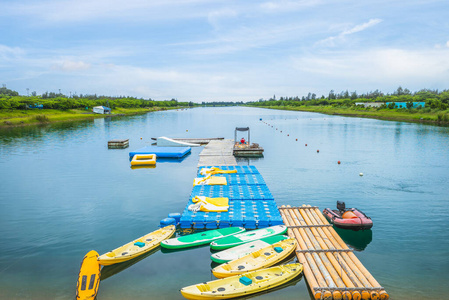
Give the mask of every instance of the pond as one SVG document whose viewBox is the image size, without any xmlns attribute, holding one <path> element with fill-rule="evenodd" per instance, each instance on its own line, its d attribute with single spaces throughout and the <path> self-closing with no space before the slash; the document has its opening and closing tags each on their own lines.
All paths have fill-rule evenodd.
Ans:
<svg viewBox="0 0 449 300">
<path fill-rule="evenodd" d="M 225 137 L 233 139 L 235 127 L 251 127 L 251 140 L 265 148 L 264 157 L 259 159 L 239 159 L 238 164 L 256 166 L 264 178 L 278 205 L 312 205 L 335 208 L 336 200 L 345 201 L 347 207 L 358 207 L 373 219 L 374 227 L 370 233 L 339 232 L 348 244 L 356 250 L 356 255 L 393 299 L 445 299 L 449 265 L 449 128 L 417 124 L 242 107 L 198 108 L 185 110 L 156 112 L 138 116 L 120 117 L 0 130 L 0 299 L 73 299 L 81 260 L 88 251 L 93 249 L 102 254 L 156 229 L 160 220 L 172 212 L 182 212 L 191 192 L 202 147 L 192 148 L 192 153 L 181 161 L 157 163 L 156 168 L 131 169 L 128 152 L 152 144 L 151 137 L 161 136 L 195 138 Z M 97 299 L 183 299 L 179 291 L 182 287 L 212 279 L 210 253 L 208 246 L 182 251 L 154 251 L 140 260 L 105 270 Z M 305 278 L 299 278 L 287 286 L 268 294 L 256 295 L 261 299 L 310 299 Z M 130 138 L 130 147 L 126 149 L 107 149 L 107 140 Z"/>
</svg>

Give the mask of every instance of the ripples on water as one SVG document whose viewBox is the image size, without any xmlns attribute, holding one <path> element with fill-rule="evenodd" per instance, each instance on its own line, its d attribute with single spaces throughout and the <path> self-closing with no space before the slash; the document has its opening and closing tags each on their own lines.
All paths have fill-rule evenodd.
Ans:
<svg viewBox="0 0 449 300">
<path fill-rule="evenodd" d="M 448 201 L 449 171 L 449 129 L 426 125 L 321 115 L 317 114 L 233 107 L 229 108 L 198 108 L 190 110 L 160 112 L 138 116 L 55 124 L 46 126 L 0 129 L 0 299 L 73 299 L 80 261 L 86 252 L 94 248 L 101 254 L 153 230 L 168 213 L 182 211 L 190 194 L 201 148 L 193 148 L 192 153 L 180 163 L 158 163 L 155 169 L 130 169 L 128 152 L 151 144 L 150 137 L 220 137 L 233 138 L 235 126 L 251 126 L 251 140 L 265 147 L 265 157 L 260 159 L 239 159 L 239 164 L 255 164 L 266 181 L 278 204 L 302 205 L 308 204 L 334 208 L 337 200 L 344 200 L 348 207 L 358 207 L 373 218 L 374 224 L 371 234 L 342 234 L 348 244 L 357 250 L 358 257 L 394 299 L 419 298 L 423 299 L 444 298 L 449 266 Z M 179 288 L 211 279 L 209 249 L 203 247 L 177 253 L 156 252 L 108 277 L 101 285 L 98 299 L 146 299 L 150 296 L 168 299 L 181 299 Z M 304 281 L 269 294 L 257 295 L 263 299 L 308 299 L 309 295 Z M 123 150 L 107 150 L 107 141 L 115 138 L 130 138 L 130 148 Z M 273 126 L 260 122 L 259 118 Z"/>
</svg>

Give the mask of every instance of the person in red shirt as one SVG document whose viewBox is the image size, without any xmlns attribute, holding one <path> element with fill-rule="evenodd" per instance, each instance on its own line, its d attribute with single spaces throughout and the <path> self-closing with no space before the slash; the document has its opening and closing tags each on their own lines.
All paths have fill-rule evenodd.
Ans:
<svg viewBox="0 0 449 300">
<path fill-rule="evenodd" d="M 245 144 L 245 139 L 242 137 L 240 141 L 241 144 Z"/>
</svg>

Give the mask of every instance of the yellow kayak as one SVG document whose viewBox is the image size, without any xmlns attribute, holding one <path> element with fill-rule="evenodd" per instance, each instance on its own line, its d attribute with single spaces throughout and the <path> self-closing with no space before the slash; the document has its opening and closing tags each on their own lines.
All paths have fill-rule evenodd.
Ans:
<svg viewBox="0 0 449 300">
<path fill-rule="evenodd" d="M 222 278 L 245 273 L 259 269 L 271 266 L 281 261 L 289 256 L 296 248 L 296 239 L 285 239 L 242 257 L 218 266 L 212 270 L 213 275 L 218 278 Z"/>
<path fill-rule="evenodd" d="M 80 270 L 77 285 L 76 300 L 84 300 L 95 299 L 98 291 L 100 279 L 100 273 L 101 267 L 97 260 L 99 255 L 96 251 L 92 250 L 87 253 L 83 259 Z"/>
<path fill-rule="evenodd" d="M 302 264 L 298 263 L 276 266 L 247 273 L 242 275 L 238 275 L 216 280 L 185 287 L 180 290 L 183 296 L 188 299 L 227 299 L 251 294 L 260 292 L 277 287 L 291 280 L 300 274 L 303 270 Z"/>
<path fill-rule="evenodd" d="M 132 259 L 149 251 L 159 246 L 162 241 L 171 237 L 175 232 L 176 228 L 174 225 L 170 225 L 150 233 L 102 255 L 98 259 L 99 263 L 105 266 L 123 262 Z"/>
</svg>

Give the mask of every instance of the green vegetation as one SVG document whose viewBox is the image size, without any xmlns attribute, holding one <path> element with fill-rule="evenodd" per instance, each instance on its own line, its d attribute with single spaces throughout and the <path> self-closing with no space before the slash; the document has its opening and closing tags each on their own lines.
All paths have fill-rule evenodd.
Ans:
<svg viewBox="0 0 449 300">
<path fill-rule="evenodd" d="M 363 95 L 359 95 L 355 92 L 344 91 L 336 95 L 332 89 L 327 97 L 323 96 L 319 98 L 314 94 L 309 93 L 307 97 L 282 97 L 278 100 L 274 97 L 267 100 L 260 99 L 258 102 L 250 102 L 246 104 L 251 106 L 285 110 L 293 110 L 314 112 L 351 116 L 374 118 L 403 121 L 424 122 L 443 124 L 449 124 L 449 90 L 445 90 L 441 92 L 430 90 L 423 90 L 413 93 L 406 89 L 399 87 L 396 92 L 390 95 L 386 95 L 377 90 Z M 405 102 L 408 108 L 396 109 L 394 104 L 386 105 L 387 102 Z M 425 102 L 425 108 L 420 107 L 413 108 L 413 102 Z M 379 107 L 368 107 L 371 102 L 381 103 Z M 360 102 L 367 103 L 367 105 L 355 105 Z"/>
<path fill-rule="evenodd" d="M 111 116 L 137 114 L 160 110 L 173 109 L 184 107 L 191 107 L 195 105 L 191 102 L 179 102 L 174 99 L 162 101 L 139 99 L 128 97 L 109 97 L 93 95 L 75 95 L 68 97 L 62 94 L 50 93 L 47 92 L 38 97 L 34 91 L 31 96 L 19 96 L 17 92 L 7 89 L 5 86 L 0 89 L 0 126 L 14 126 L 74 120 L 79 120 L 93 118 L 99 118 Z M 94 114 L 91 109 L 95 106 L 106 106 L 112 108 L 112 115 L 106 115 Z"/>
</svg>

